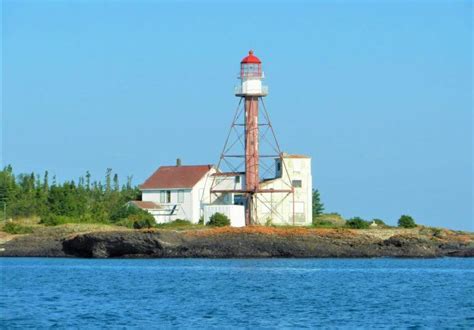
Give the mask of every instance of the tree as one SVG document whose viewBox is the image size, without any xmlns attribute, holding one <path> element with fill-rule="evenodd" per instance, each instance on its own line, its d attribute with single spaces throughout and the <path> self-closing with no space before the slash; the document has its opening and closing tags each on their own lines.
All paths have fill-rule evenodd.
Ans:
<svg viewBox="0 0 474 330">
<path fill-rule="evenodd" d="M 86 188 L 89 192 L 90 188 L 91 181 L 90 178 L 91 180 L 91 175 L 89 171 L 86 171 L 86 176 L 85 174 L 86 180 Z"/>
<path fill-rule="evenodd" d="M 48 191 L 49 187 L 49 177 L 48 179 L 49 174 L 48 171 L 45 171 L 43 181 L 43 189 L 46 193 Z"/>
<path fill-rule="evenodd" d="M 398 222 L 398 226 L 402 228 L 413 228 L 417 226 L 414 220 L 411 216 L 407 215 L 403 215 L 399 218 Z"/>
<path fill-rule="evenodd" d="M 111 188 L 111 176 L 112 170 L 111 168 L 107 168 L 106 173 L 106 192 L 110 192 Z"/>
<path fill-rule="evenodd" d="M 211 216 L 209 221 L 207 225 L 212 226 L 220 227 L 229 226 L 230 224 L 230 219 L 224 214 L 217 212 Z"/>
<path fill-rule="evenodd" d="M 115 173 L 113 177 L 113 188 L 115 192 L 119 191 L 120 187 L 119 185 L 119 181 L 118 174 Z"/>
<path fill-rule="evenodd" d="M 324 210 L 324 205 L 320 200 L 320 194 L 318 190 L 317 189 L 312 191 L 312 205 L 313 219 L 318 216 L 321 215 Z"/>
</svg>

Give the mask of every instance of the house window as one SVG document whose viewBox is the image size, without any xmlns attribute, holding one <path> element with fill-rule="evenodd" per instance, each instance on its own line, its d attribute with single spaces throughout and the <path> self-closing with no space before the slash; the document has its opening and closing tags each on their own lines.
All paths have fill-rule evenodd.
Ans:
<svg viewBox="0 0 474 330">
<path fill-rule="evenodd" d="M 281 170 L 281 162 L 277 162 L 277 171 L 280 172 Z"/>
<path fill-rule="evenodd" d="M 292 186 L 296 188 L 301 188 L 302 186 L 302 180 L 292 180 Z"/>
<path fill-rule="evenodd" d="M 170 203 L 171 201 L 171 191 L 161 191 L 160 194 L 160 203 Z"/>
<path fill-rule="evenodd" d="M 240 183 L 240 176 L 239 175 L 235 177 L 235 183 L 238 184 Z"/>
<path fill-rule="evenodd" d="M 178 190 L 178 203 L 183 203 L 184 201 L 184 190 Z"/>
</svg>

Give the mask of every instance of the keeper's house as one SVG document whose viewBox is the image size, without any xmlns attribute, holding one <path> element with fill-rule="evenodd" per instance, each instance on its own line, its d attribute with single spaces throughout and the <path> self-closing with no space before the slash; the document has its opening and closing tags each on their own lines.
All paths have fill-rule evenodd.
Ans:
<svg viewBox="0 0 474 330">
<path fill-rule="evenodd" d="M 215 168 L 211 165 L 199 165 L 187 166 L 181 165 L 179 160 L 175 166 L 164 166 L 160 167 L 139 187 L 142 193 L 142 201 L 132 201 L 131 203 L 151 213 L 154 217 L 157 223 L 164 223 L 180 219 L 187 219 L 194 223 L 198 222 L 201 215 L 201 203 L 209 203 L 209 188 Z"/>
</svg>

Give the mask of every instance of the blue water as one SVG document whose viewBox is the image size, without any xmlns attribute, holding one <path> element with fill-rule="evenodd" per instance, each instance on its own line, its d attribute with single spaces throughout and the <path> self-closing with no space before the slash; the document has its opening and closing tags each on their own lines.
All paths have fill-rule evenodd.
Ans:
<svg viewBox="0 0 474 330">
<path fill-rule="evenodd" d="M 0 258 L 1 272 L 0 319 L 2 328 L 52 327 L 87 328 L 137 328 L 160 327 L 201 328 L 244 327 L 248 328 L 303 327 L 380 328 L 429 327 L 474 328 L 474 259 L 262 259 L 209 260 L 205 259 L 102 260 L 27 258 Z"/>
</svg>

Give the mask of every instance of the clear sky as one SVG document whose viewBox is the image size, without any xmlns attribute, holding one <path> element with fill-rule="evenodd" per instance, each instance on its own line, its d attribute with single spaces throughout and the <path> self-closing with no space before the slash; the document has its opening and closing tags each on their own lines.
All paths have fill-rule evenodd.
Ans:
<svg viewBox="0 0 474 330">
<path fill-rule="evenodd" d="M 48 170 L 60 180 L 75 179 L 89 170 L 99 179 L 109 166 L 123 177 L 133 174 L 135 183 L 140 183 L 159 166 L 173 164 L 179 156 L 185 164 L 216 163 L 238 100 L 233 94 L 239 63 L 250 48 L 262 59 L 270 92 L 266 104 L 283 150 L 312 156 L 314 185 L 319 189 L 327 211 L 340 213 L 346 217 L 380 218 L 393 225 L 401 214 L 411 214 L 418 223 L 474 231 L 473 204 L 472 31 L 473 8 L 470 1 L 392 1 L 246 2 L 242 3 L 131 1 L 2 1 L 2 164 L 12 164 L 16 173 Z"/>
</svg>

